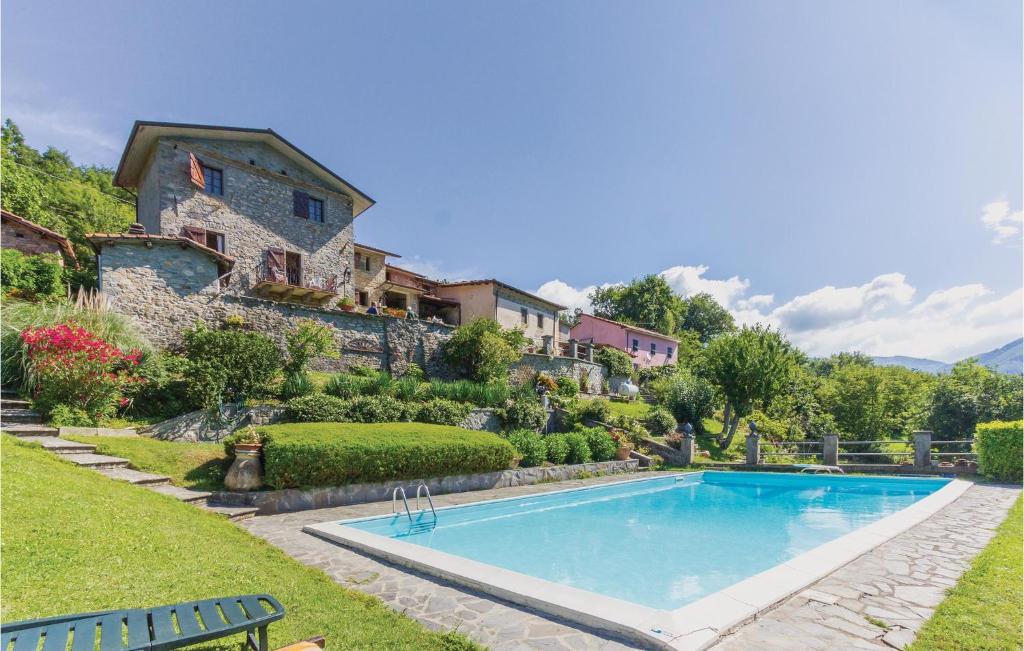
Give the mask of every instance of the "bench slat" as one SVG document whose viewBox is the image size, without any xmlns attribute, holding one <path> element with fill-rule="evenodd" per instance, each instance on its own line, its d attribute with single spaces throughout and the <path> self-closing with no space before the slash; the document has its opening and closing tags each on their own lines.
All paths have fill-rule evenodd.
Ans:
<svg viewBox="0 0 1024 651">
<path fill-rule="evenodd" d="M 71 622 L 51 625 L 46 627 L 46 634 L 42 651 L 66 651 L 68 642 L 68 638 L 71 630 L 72 624 Z M 3 648 L 6 649 L 6 643 Z"/>
<path fill-rule="evenodd" d="M 247 595 L 239 598 L 250 619 L 256 619 L 264 617 L 268 614 L 266 610 L 256 597 Z"/>
<path fill-rule="evenodd" d="M 229 623 L 234 626 L 246 625 L 250 620 L 243 612 L 235 599 L 219 600 L 219 605 Z"/>
<path fill-rule="evenodd" d="M 74 636 L 72 646 L 72 651 L 94 651 L 97 626 L 97 619 L 91 618 L 78 621 L 73 624 L 74 628 Z"/>
<path fill-rule="evenodd" d="M 101 642 L 101 651 L 121 651 L 124 647 L 124 643 L 122 634 L 123 630 L 123 614 L 112 613 L 105 616 L 100 619 Z"/>
<path fill-rule="evenodd" d="M 172 613 L 172 608 L 168 606 L 153 609 L 150 613 L 150 618 L 152 625 L 152 640 L 156 643 L 162 643 L 178 639 L 179 637 L 173 626 Z"/>
<path fill-rule="evenodd" d="M 38 646 L 43 628 L 39 628 L 21 631 L 16 638 L 13 651 L 36 651 Z"/>
<path fill-rule="evenodd" d="M 177 606 L 174 608 L 182 635 L 186 638 L 191 638 L 202 634 L 202 630 L 196 619 L 196 614 L 194 604 L 190 603 Z"/>
<path fill-rule="evenodd" d="M 148 648 L 150 641 L 150 635 L 148 618 L 145 612 L 141 610 L 129 610 L 126 615 L 127 635 L 127 640 L 128 648 L 133 650 L 144 649 Z"/>
<path fill-rule="evenodd" d="M 205 626 L 208 632 L 218 631 L 227 628 L 216 608 L 213 601 L 201 601 L 196 604 L 201 615 Z"/>
</svg>

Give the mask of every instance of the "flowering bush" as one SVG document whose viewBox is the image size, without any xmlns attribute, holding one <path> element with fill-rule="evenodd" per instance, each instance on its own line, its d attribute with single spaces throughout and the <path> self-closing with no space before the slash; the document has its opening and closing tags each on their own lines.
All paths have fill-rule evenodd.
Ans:
<svg viewBox="0 0 1024 651">
<path fill-rule="evenodd" d="M 70 322 L 52 326 L 26 329 L 21 332 L 21 338 L 27 348 L 29 361 L 37 381 L 34 397 L 36 407 L 48 414 L 56 406 L 62 404 L 82 410 L 92 418 L 111 414 L 119 407 L 127 406 L 128 401 L 123 392 L 129 385 L 143 381 L 133 373 L 141 358 L 140 351 L 123 351 L 74 323 Z"/>
</svg>

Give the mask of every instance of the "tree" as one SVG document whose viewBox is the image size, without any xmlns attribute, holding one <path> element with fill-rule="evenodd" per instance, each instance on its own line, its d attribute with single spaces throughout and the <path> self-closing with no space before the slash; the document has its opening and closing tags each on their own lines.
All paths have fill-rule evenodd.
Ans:
<svg viewBox="0 0 1024 651">
<path fill-rule="evenodd" d="M 731 314 L 709 294 L 701 292 L 684 299 L 685 308 L 683 312 L 683 318 L 679 324 L 678 331 L 692 331 L 697 333 L 702 344 L 706 344 L 716 336 L 735 330 L 735 323 Z"/>
<path fill-rule="evenodd" d="M 836 426 L 843 438 L 858 440 L 906 440 L 912 431 L 922 425 L 933 377 L 928 374 L 899 367 L 883 367 L 854 363 L 837 366 L 819 388 L 819 395 L 824 406 L 834 419 Z"/>
<path fill-rule="evenodd" d="M 956 363 L 948 374 L 939 375 L 928 405 L 927 424 L 939 440 L 966 440 L 971 438 L 978 423 L 996 420 L 1013 421 L 1022 419 L 1022 386 L 1020 377 L 999 373 L 979 364 L 973 358 Z"/>
<path fill-rule="evenodd" d="M 679 369 L 674 375 L 655 380 L 649 386 L 650 390 L 659 404 L 668 409 L 679 423 L 690 423 L 698 434 L 704 432 L 703 419 L 712 417 L 718 400 L 714 388 L 708 380 L 697 376 L 685 369 Z"/>
<path fill-rule="evenodd" d="M 781 334 L 766 327 L 759 326 L 743 327 L 740 331 L 723 335 L 711 341 L 706 352 L 707 358 L 705 372 L 711 381 L 718 387 L 726 402 L 724 425 L 720 444 L 724 449 L 730 446 L 741 418 L 749 416 L 755 407 L 766 410 L 772 402 L 784 389 L 794 361 L 791 345 Z"/>
<path fill-rule="evenodd" d="M 834 354 L 827 358 L 817 358 L 809 361 L 809 366 L 816 375 L 824 377 L 831 375 L 833 371 L 850 365 L 863 366 L 875 366 L 872 357 L 860 352 L 843 352 Z"/>
<path fill-rule="evenodd" d="M 444 357 L 446 362 L 461 369 L 475 380 L 484 382 L 495 381 L 507 381 L 510 366 L 522 358 L 522 351 L 526 344 L 526 338 L 522 331 L 517 329 L 504 329 L 496 322 L 490 319 L 479 318 L 457 327 L 450 339 L 444 345 Z"/>
<path fill-rule="evenodd" d="M 308 364 L 313 358 L 324 357 L 331 359 L 338 359 L 340 354 L 335 345 L 331 327 L 325 324 L 312 319 L 303 319 L 285 333 L 286 349 L 288 353 L 288 358 L 283 369 L 286 376 L 305 375 Z"/>
<path fill-rule="evenodd" d="M 635 325 L 670 335 L 674 333 L 685 314 L 685 305 L 682 299 L 676 295 L 666 281 L 660 275 L 652 274 L 635 280 L 627 285 L 595 289 L 589 296 L 595 315 L 602 317 Z"/>
<path fill-rule="evenodd" d="M 594 357 L 596 362 L 603 365 L 608 369 L 609 376 L 630 377 L 634 371 L 633 366 L 632 359 L 626 352 L 610 346 L 602 346 L 597 349 Z"/>
</svg>

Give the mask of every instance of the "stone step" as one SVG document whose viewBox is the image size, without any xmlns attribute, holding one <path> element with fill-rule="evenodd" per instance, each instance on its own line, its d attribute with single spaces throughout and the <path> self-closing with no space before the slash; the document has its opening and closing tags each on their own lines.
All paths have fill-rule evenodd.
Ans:
<svg viewBox="0 0 1024 651">
<path fill-rule="evenodd" d="M 96 469 L 111 468 L 126 468 L 129 462 L 127 459 L 106 455 L 90 453 L 70 453 L 72 454 L 61 453 L 58 456 L 80 466 Z"/>
<path fill-rule="evenodd" d="M 95 451 L 96 445 L 85 444 L 60 438 L 55 436 L 22 436 L 21 440 L 37 443 L 47 450 L 56 453 L 74 454 L 91 453 Z"/>
<path fill-rule="evenodd" d="M 11 398 L 3 397 L 0 401 L 0 407 L 5 409 L 10 408 L 26 409 L 30 408 L 30 402 L 26 400 L 18 398 Z"/>
<path fill-rule="evenodd" d="M 42 416 L 34 410 L 21 408 L 5 408 L 0 409 L 0 422 L 7 424 L 21 423 L 28 424 L 42 424 Z"/>
<path fill-rule="evenodd" d="M 43 425 L 37 424 L 25 424 L 21 423 L 7 424 L 0 424 L 0 430 L 12 435 L 20 437 L 31 436 L 49 436 L 56 437 L 59 433 L 58 429 Z"/>
<path fill-rule="evenodd" d="M 170 484 L 170 478 L 165 476 L 149 473 L 139 471 L 125 467 L 114 467 L 110 468 L 102 468 L 98 469 L 99 473 L 109 478 L 120 481 L 125 481 L 131 484 L 152 487 L 166 485 Z"/>
<path fill-rule="evenodd" d="M 240 521 L 254 517 L 258 511 L 258 507 L 250 507 L 230 506 L 218 504 L 207 504 L 202 507 L 206 510 L 222 515 L 233 521 Z"/>
<path fill-rule="evenodd" d="M 173 497 L 183 502 L 190 503 L 204 503 L 196 505 L 204 505 L 206 500 L 210 497 L 212 493 L 204 491 L 194 490 L 168 484 L 149 486 L 150 489 L 156 492 Z"/>
</svg>

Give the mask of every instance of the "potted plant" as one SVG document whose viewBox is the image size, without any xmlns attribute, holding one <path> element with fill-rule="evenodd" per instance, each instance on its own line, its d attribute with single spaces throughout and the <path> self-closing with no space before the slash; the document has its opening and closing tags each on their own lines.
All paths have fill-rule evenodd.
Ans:
<svg viewBox="0 0 1024 651">
<path fill-rule="evenodd" d="M 346 312 L 350 312 L 354 310 L 355 306 L 354 300 L 350 297 L 345 296 L 339 301 L 338 305 L 342 310 Z"/>
<path fill-rule="evenodd" d="M 266 436 L 250 424 L 248 427 L 226 440 L 226 446 L 234 455 L 234 460 L 225 477 L 224 484 L 228 490 L 245 491 L 254 490 L 262 487 L 263 477 L 261 455 L 262 446 Z"/>
<path fill-rule="evenodd" d="M 634 447 L 633 444 L 622 430 L 613 430 L 611 434 L 612 439 L 618 446 L 616 453 L 616 460 L 623 461 L 629 459 L 632 451 Z"/>
</svg>

